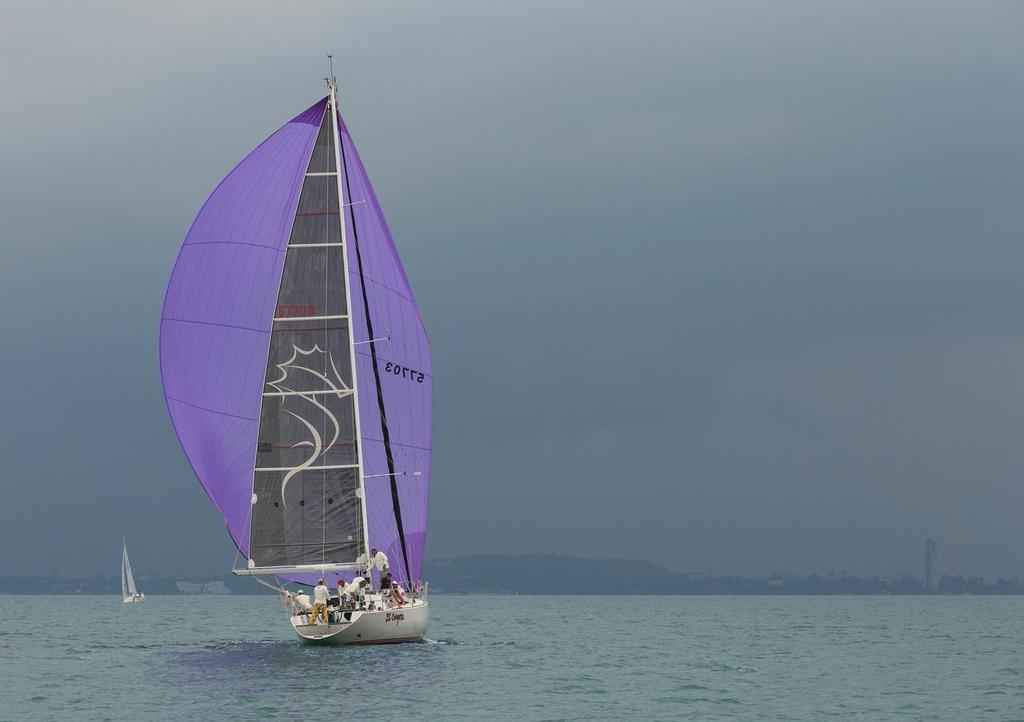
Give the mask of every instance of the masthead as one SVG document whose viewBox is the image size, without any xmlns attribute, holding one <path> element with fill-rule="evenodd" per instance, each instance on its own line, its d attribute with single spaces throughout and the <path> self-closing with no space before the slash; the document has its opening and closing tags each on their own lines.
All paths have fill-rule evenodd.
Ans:
<svg viewBox="0 0 1024 722">
<path fill-rule="evenodd" d="M 333 68 L 333 54 L 326 54 L 329 61 L 330 72 L 329 76 L 324 78 L 327 83 L 329 87 L 337 89 L 337 83 Z"/>
</svg>

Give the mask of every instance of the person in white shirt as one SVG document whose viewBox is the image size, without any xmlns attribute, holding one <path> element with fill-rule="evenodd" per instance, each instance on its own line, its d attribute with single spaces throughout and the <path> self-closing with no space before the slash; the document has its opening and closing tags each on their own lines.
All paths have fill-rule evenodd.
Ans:
<svg viewBox="0 0 1024 722">
<path fill-rule="evenodd" d="M 356 576 L 351 583 L 346 586 L 345 591 L 353 601 L 353 606 L 362 602 L 368 583 L 364 577 Z"/>
<path fill-rule="evenodd" d="M 391 580 L 390 577 L 389 562 L 387 556 L 375 548 L 370 549 L 369 567 L 370 571 L 375 568 L 380 571 L 380 590 L 386 590 L 390 589 Z"/>
<path fill-rule="evenodd" d="M 297 613 L 303 613 L 307 614 L 313 609 L 310 599 L 305 590 L 300 588 L 292 598 Z"/>
<path fill-rule="evenodd" d="M 309 618 L 309 623 L 314 624 L 317 619 L 322 615 L 323 623 L 327 624 L 329 620 L 327 606 L 329 591 L 325 585 L 324 579 L 320 578 L 314 590 L 314 603 Z"/>
</svg>

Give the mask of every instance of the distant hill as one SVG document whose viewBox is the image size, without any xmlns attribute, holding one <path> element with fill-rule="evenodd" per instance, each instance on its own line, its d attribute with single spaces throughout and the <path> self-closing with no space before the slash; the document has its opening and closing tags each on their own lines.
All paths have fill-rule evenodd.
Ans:
<svg viewBox="0 0 1024 722">
<path fill-rule="evenodd" d="M 585 559 L 553 554 L 528 554 L 515 556 L 495 555 L 472 555 L 426 562 L 424 575 L 434 591 L 452 593 L 586 594 L 674 594 L 682 588 L 684 578 L 648 561 L 630 560 Z"/>
<path fill-rule="evenodd" d="M 767 577 L 713 576 L 709 574 L 681 574 L 672 572 L 648 561 L 634 560 L 585 559 L 553 554 L 513 555 L 474 555 L 428 561 L 424 574 L 435 593 L 582 594 L 591 595 L 639 594 L 706 595 L 710 594 L 757 595 L 924 594 L 922 582 L 906 574 L 894 579 L 876 577 L 864 578 L 846 575 L 812 575 L 803 576 L 775 574 Z M 938 594 L 1024 594 L 1024 588 L 1018 579 L 999 579 L 988 582 L 981 577 L 941 575 L 938 585 Z"/>
</svg>

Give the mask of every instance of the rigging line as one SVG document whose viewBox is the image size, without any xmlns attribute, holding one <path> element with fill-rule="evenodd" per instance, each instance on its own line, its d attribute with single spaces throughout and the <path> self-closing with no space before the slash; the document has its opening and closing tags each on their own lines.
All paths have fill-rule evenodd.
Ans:
<svg viewBox="0 0 1024 722">
<path fill-rule="evenodd" d="M 255 575 L 251 575 L 250 578 L 262 585 L 272 590 L 281 593 L 285 593 L 286 589 L 280 586 L 275 586 L 266 581 L 262 580 L 259 576 Z M 275 576 L 275 579 L 280 579 L 280 578 Z"/>
<path fill-rule="evenodd" d="M 383 439 L 389 473 L 395 474 L 395 466 L 386 414 L 376 348 L 376 344 L 369 344 L 372 366 L 374 374 Z M 370 312 L 361 252 L 356 224 L 354 207 L 349 206 L 349 213 L 352 227 L 354 247 L 356 254 L 368 338 L 375 338 Z M 412 574 L 403 524 L 400 501 L 396 476 L 390 476 L 390 482 L 394 514 L 403 557 L 407 579 L 412 579 Z M 342 170 L 348 197 L 352 197 L 350 180 L 347 168 L 343 137 L 339 131 L 338 135 L 340 146 L 339 150 L 342 163 Z M 337 115 L 337 108 L 331 108 L 332 114 Z M 338 123 L 338 117 L 334 117 L 331 122 Z"/>
</svg>

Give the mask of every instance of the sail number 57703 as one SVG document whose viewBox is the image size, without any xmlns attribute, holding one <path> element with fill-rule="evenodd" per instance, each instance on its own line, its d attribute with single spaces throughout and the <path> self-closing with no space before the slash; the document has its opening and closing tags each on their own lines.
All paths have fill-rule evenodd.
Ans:
<svg viewBox="0 0 1024 722">
<path fill-rule="evenodd" d="M 418 372 L 413 369 L 389 362 L 387 362 L 385 366 L 385 372 L 389 373 L 421 383 L 424 381 L 425 375 L 423 372 Z"/>
</svg>

